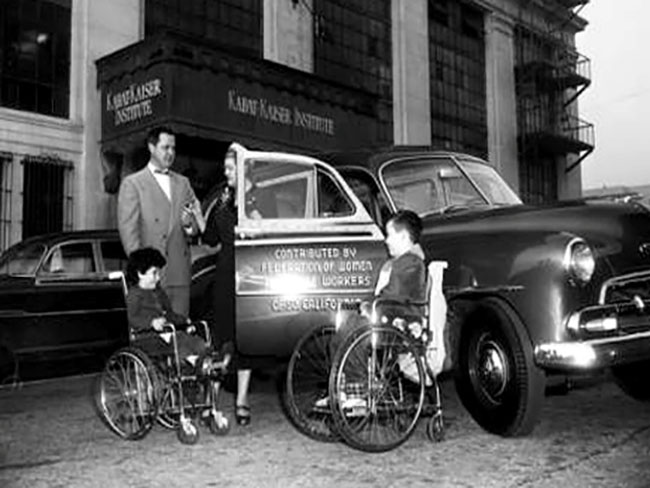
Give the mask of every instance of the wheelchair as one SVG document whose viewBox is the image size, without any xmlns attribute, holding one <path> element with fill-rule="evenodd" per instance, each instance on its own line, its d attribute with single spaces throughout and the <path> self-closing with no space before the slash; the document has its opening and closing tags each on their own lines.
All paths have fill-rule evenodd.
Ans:
<svg viewBox="0 0 650 488">
<path fill-rule="evenodd" d="M 296 344 L 288 365 L 285 386 L 285 409 L 291 422 L 302 433 L 315 440 L 329 442 L 342 440 L 353 448 L 368 452 L 384 452 L 394 449 L 406 441 L 414 431 L 421 416 L 429 416 L 425 432 L 431 441 L 441 442 L 445 434 L 440 391 L 436 375 L 442 370 L 444 359 L 443 330 L 446 312 L 446 302 L 439 300 L 441 293 L 432 293 L 434 280 L 441 280 L 440 262 L 434 262 L 429 266 L 428 302 L 406 304 L 378 298 L 371 302 L 369 315 L 364 319 L 359 321 L 359 304 L 340 304 L 335 324 L 317 327 L 307 332 Z M 344 338 L 336 337 L 337 330 L 354 316 L 358 323 Z M 336 347 L 331 347 L 334 337 L 341 339 Z M 438 309 L 437 313 L 430 313 L 434 304 Z"/>
<path fill-rule="evenodd" d="M 170 344 L 172 353 L 152 350 L 146 346 L 146 340 L 153 337 L 153 332 L 137 334 L 131 331 L 129 346 L 119 349 L 110 356 L 96 382 L 94 396 L 96 409 L 102 421 L 118 436 L 127 440 L 140 440 L 150 432 L 156 422 L 168 429 L 175 430 L 179 441 L 184 444 L 195 444 L 199 438 L 198 419 L 205 421 L 211 433 L 218 436 L 226 435 L 230 429 L 229 421 L 218 408 L 218 391 L 227 369 L 232 351 L 225 347 L 220 351 L 213 351 L 209 328 L 206 322 L 201 321 L 188 325 L 192 332 L 201 332 L 207 345 L 206 353 L 196 358 L 193 365 L 179 356 L 177 328 L 171 323 L 165 326 L 160 336 Z"/>
</svg>

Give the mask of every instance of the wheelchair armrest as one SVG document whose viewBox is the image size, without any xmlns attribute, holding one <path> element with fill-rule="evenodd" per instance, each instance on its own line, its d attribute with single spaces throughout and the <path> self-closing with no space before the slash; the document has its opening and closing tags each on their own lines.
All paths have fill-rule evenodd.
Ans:
<svg viewBox="0 0 650 488">
<path fill-rule="evenodd" d="M 192 321 L 189 325 L 195 327 L 197 331 L 200 329 L 207 344 L 212 344 L 210 329 L 207 321 L 203 320 L 196 321 Z"/>
</svg>

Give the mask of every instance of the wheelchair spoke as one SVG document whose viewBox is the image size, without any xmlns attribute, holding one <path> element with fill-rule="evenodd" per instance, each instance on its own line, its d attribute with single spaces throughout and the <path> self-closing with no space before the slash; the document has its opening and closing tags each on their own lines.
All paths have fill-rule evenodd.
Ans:
<svg viewBox="0 0 650 488">
<path fill-rule="evenodd" d="M 403 365 L 411 363 L 422 380 L 422 368 L 416 349 L 409 338 L 401 332 L 393 328 L 383 327 L 363 331 L 346 344 L 346 351 L 335 366 L 337 370 L 335 388 L 341 395 L 337 404 L 335 420 L 345 440 L 352 446 L 363 450 L 377 452 L 391 449 L 405 441 L 415 428 L 424 400 L 424 384 L 409 382 L 404 375 L 402 369 Z"/>
<path fill-rule="evenodd" d="M 151 427 L 155 413 L 154 387 L 150 371 L 153 371 L 153 366 L 148 358 L 136 349 L 126 348 L 115 353 L 109 360 L 99 380 L 99 391 L 97 395 L 97 402 L 101 416 L 111 429 L 123 438 L 132 439 L 140 438 L 147 433 Z"/>
<path fill-rule="evenodd" d="M 299 431 L 313 439 L 324 441 L 330 441 L 335 440 L 337 436 L 331 429 L 332 423 L 328 399 L 328 381 L 331 362 L 330 349 L 330 342 L 335 330 L 329 325 L 309 331 L 298 343 L 293 353 L 288 366 L 285 392 L 283 397 L 288 417 Z"/>
</svg>

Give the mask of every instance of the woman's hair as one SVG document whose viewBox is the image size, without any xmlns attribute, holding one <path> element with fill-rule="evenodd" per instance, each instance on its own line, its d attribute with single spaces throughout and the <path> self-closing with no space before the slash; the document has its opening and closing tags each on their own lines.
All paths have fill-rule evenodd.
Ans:
<svg viewBox="0 0 650 488">
<path fill-rule="evenodd" d="M 422 222 L 419 216 L 414 212 L 410 210 L 401 210 L 389 218 L 388 222 L 392 222 L 394 226 L 397 230 L 406 230 L 408 233 L 413 243 L 418 243 L 423 229 Z"/>
<path fill-rule="evenodd" d="M 160 268 L 164 267 L 166 263 L 165 257 L 156 248 L 147 247 L 132 252 L 129 256 L 126 268 L 126 281 L 131 286 L 138 284 L 139 280 L 138 273 L 143 274 L 153 267 Z"/>
</svg>

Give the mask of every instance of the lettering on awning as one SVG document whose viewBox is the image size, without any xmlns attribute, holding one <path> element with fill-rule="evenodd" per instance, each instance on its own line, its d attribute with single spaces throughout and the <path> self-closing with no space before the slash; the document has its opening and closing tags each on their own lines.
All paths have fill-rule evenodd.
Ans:
<svg viewBox="0 0 650 488">
<path fill-rule="evenodd" d="M 251 97 L 240 93 L 234 89 L 228 90 L 228 110 L 244 115 L 276 124 L 299 127 L 308 131 L 314 132 L 331 136 L 335 136 L 335 124 L 332 118 L 305 110 L 295 105 L 288 106 L 272 102 L 265 98 L 259 97 Z"/>
<path fill-rule="evenodd" d="M 141 83 L 133 83 L 126 88 L 117 92 L 109 91 L 106 95 L 105 104 L 106 112 L 114 112 L 114 126 L 119 126 L 128 123 L 137 121 L 153 115 L 152 100 L 163 95 L 163 90 L 161 81 L 158 77 Z"/>
</svg>

